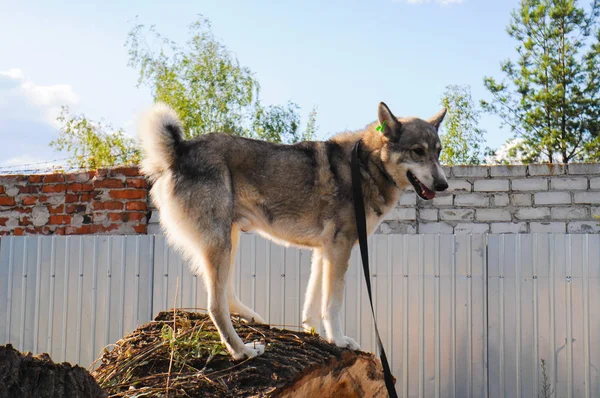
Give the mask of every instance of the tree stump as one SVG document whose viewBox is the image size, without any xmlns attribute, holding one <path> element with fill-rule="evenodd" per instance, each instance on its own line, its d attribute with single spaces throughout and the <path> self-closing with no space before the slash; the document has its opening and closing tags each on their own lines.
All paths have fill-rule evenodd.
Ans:
<svg viewBox="0 0 600 398">
<path fill-rule="evenodd" d="M 66 363 L 54 363 L 46 353 L 33 357 L 31 353 L 23 354 L 16 350 L 10 344 L 0 347 L 0 398 L 60 398 L 64 397 L 83 398 L 101 398 L 107 396 L 98 385 L 86 369 Z"/>
<path fill-rule="evenodd" d="M 116 343 L 112 351 L 104 351 L 99 368 L 92 373 L 102 388 L 111 396 L 130 397 L 144 395 L 170 397 L 237 397 L 260 396 L 287 397 L 383 397 L 387 396 L 380 362 L 371 354 L 341 349 L 328 343 L 317 335 L 274 328 L 264 325 L 248 325 L 233 317 L 235 330 L 245 342 L 260 341 L 267 344 L 265 353 L 261 356 L 236 362 L 227 354 L 209 317 L 204 314 L 176 310 L 161 313 L 151 322 L 143 325 Z"/>
</svg>

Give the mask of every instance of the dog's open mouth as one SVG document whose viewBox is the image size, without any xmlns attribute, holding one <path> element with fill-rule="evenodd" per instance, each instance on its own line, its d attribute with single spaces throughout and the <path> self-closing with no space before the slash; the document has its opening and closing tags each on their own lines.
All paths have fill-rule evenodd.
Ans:
<svg viewBox="0 0 600 398">
<path fill-rule="evenodd" d="M 414 174 L 407 170 L 407 177 L 413 186 L 416 192 L 422 199 L 429 200 L 433 199 L 435 196 L 435 192 L 429 189 L 414 176 Z"/>
</svg>

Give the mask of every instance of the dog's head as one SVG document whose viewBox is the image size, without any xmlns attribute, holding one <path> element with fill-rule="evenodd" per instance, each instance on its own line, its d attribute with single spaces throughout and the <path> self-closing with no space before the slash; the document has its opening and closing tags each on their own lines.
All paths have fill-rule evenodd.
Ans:
<svg viewBox="0 0 600 398">
<path fill-rule="evenodd" d="M 387 172 L 400 188 L 410 183 L 421 198 L 429 200 L 434 198 L 436 192 L 443 191 L 448 188 L 448 182 L 439 161 L 439 157 L 442 147 L 437 133 L 446 113 L 446 108 L 427 121 L 416 118 L 399 118 L 395 117 L 385 103 L 381 102 L 378 109 L 378 117 L 381 128 L 383 143 L 381 151 L 381 159 Z"/>
</svg>

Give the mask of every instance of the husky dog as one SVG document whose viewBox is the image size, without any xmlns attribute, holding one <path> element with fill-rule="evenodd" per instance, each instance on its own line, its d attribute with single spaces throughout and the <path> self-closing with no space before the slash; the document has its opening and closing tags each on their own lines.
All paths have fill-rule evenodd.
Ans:
<svg viewBox="0 0 600 398">
<path fill-rule="evenodd" d="M 312 265 L 303 312 L 303 328 L 319 330 L 322 320 L 327 341 L 341 347 L 360 349 L 352 338 L 342 335 L 341 314 L 345 276 L 352 247 L 357 243 L 357 235 L 353 203 L 350 164 L 352 147 L 361 140 L 359 156 L 368 233 L 372 233 L 383 217 L 396 204 L 403 189 L 412 185 L 419 196 L 426 200 L 434 198 L 436 192 L 449 188 L 438 159 L 441 151 L 438 129 L 446 113 L 445 109 L 427 121 L 416 118 L 396 118 L 384 103 L 378 105 L 378 120 L 361 131 L 341 134 L 322 142 L 303 142 L 292 145 L 277 144 L 217 133 L 207 134 L 185 141 L 181 124 L 175 112 L 165 104 L 156 104 L 143 118 L 139 131 L 143 151 L 142 172 L 153 181 L 151 196 L 160 211 L 160 221 L 170 243 L 181 251 L 190 263 L 191 271 L 202 274 L 208 295 L 208 311 L 225 345 L 235 360 L 264 353 L 264 346 L 243 342 L 233 328 L 229 313 L 236 313 L 249 322 L 266 323 L 261 317 L 237 298 L 233 286 L 235 253 L 240 231 L 254 231 L 276 242 L 313 249 Z"/>
</svg>

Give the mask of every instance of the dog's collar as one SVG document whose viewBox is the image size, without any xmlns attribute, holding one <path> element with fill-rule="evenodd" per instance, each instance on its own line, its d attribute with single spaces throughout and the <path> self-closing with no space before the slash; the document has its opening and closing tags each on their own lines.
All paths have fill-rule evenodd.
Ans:
<svg viewBox="0 0 600 398">
<path fill-rule="evenodd" d="M 361 164 L 368 172 L 368 165 L 363 162 L 362 159 L 361 154 L 361 150 L 363 145 L 361 145 L 362 141 L 362 138 L 355 143 L 353 151 L 355 147 L 357 151 L 357 157 L 360 165 Z M 377 162 L 374 162 L 375 165 L 384 177 L 387 180 L 395 186 L 397 187 L 397 184 L 385 169 L 385 168 L 380 166 Z M 371 152 L 365 152 L 367 153 L 367 159 Z"/>
</svg>

